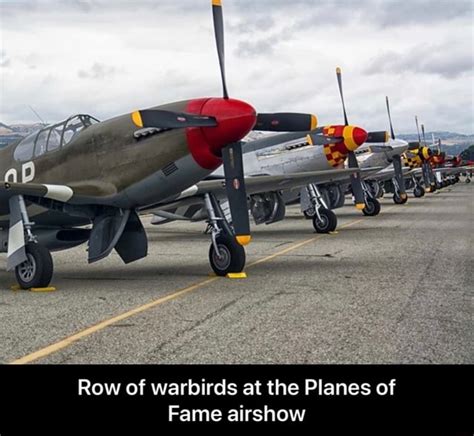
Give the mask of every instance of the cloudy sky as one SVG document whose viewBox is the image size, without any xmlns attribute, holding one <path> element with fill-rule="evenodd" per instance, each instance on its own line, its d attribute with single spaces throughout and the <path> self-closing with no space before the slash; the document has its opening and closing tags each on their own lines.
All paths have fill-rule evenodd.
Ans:
<svg viewBox="0 0 474 436">
<path fill-rule="evenodd" d="M 415 113 L 429 130 L 447 130 L 472 134 L 474 109 L 473 90 L 473 1 L 467 0 L 223 0 L 226 37 L 226 68 L 230 95 L 250 102 L 260 111 L 301 111 L 316 113 L 321 124 L 338 123 L 342 118 L 335 74 L 336 65 L 342 68 L 349 122 L 370 129 L 387 129 L 384 95 L 390 96 L 395 131 L 413 133 Z M 48 122 L 58 121 L 74 113 L 89 113 L 101 119 L 162 103 L 201 96 L 218 96 L 222 93 L 213 33 L 210 0 L 157 0 L 153 1 L 89 0 L 39 1 L 0 0 L 0 121 L 7 123 L 37 121 L 28 106 L 32 106 Z"/>
</svg>

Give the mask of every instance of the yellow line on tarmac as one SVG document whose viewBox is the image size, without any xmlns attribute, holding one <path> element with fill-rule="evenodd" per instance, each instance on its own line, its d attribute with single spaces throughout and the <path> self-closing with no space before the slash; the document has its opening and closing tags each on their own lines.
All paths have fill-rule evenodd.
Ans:
<svg viewBox="0 0 474 436">
<path fill-rule="evenodd" d="M 110 325 L 140 313 L 164 303 L 170 301 L 195 290 L 218 279 L 218 277 L 214 277 L 183 289 L 140 306 L 116 316 L 105 320 L 65 338 L 57 342 L 43 348 L 11 362 L 11 364 L 26 364 L 47 356 L 66 347 L 79 340 L 105 328 Z"/>
<path fill-rule="evenodd" d="M 91 335 L 113 324 L 175 299 L 202 287 L 219 279 L 219 277 L 213 277 L 152 301 L 123 313 L 100 322 L 50 345 L 10 362 L 10 364 L 25 364 L 30 363 L 47 356 L 67 347 L 83 338 Z M 248 267 L 272 260 L 277 257 L 299 248 L 325 236 L 321 234 L 294 244 L 280 251 L 251 263 L 247 265 Z M 348 223 L 339 227 L 340 229 L 348 227 L 364 220 L 363 218 Z"/>
</svg>

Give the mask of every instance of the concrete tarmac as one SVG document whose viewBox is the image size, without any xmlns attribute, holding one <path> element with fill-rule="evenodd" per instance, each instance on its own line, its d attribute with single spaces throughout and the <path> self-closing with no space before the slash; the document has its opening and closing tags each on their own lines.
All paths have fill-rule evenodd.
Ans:
<svg viewBox="0 0 474 436">
<path fill-rule="evenodd" d="M 419 199 L 411 197 L 406 205 L 394 205 L 390 197 L 382 199 L 382 213 L 376 217 L 365 217 L 350 205 L 336 211 L 339 221 L 337 235 L 317 235 L 295 206 L 288 208 L 286 221 L 267 226 L 252 226 L 253 241 L 247 249 L 247 279 L 209 278 L 208 253 L 210 238 L 202 233 L 206 224 L 178 222 L 156 227 L 149 225 L 149 218 L 144 219 L 150 241 L 148 258 L 125 266 L 116 254 L 96 264 L 87 265 L 85 246 L 53 254 L 55 265 L 54 285 L 58 291 L 47 293 L 9 290 L 15 278 L 5 271 L 6 257 L 0 257 L 0 361 L 23 363 L 474 363 L 473 342 L 473 252 L 474 184 L 460 183 Z"/>
</svg>

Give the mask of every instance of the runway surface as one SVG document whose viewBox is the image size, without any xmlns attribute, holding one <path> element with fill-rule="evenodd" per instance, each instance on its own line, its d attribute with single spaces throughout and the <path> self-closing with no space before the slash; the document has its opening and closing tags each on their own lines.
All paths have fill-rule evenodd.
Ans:
<svg viewBox="0 0 474 436">
<path fill-rule="evenodd" d="M 349 205 L 336 211 L 339 219 L 338 233 L 334 235 L 314 234 L 311 222 L 303 218 L 297 207 L 289 207 L 286 221 L 268 226 L 253 226 L 253 242 L 247 249 L 247 279 L 237 280 L 209 277 L 208 250 L 211 238 L 203 233 L 204 223 L 174 223 L 156 227 L 146 225 L 150 240 L 149 257 L 127 266 L 114 254 L 100 263 L 87 265 L 85 246 L 54 254 L 56 292 L 42 293 L 9 290 L 15 279 L 5 271 L 5 256 L 0 257 L 0 361 L 22 363 L 473 363 L 473 276 L 474 184 L 461 183 L 420 199 L 410 198 L 406 205 L 395 206 L 389 197 L 382 199 L 382 213 L 377 217 L 366 217 Z"/>
</svg>

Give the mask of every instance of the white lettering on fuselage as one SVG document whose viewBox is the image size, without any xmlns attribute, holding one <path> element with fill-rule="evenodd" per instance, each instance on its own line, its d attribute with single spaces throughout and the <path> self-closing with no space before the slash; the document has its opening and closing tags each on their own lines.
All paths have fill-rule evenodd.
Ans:
<svg viewBox="0 0 474 436">
<path fill-rule="evenodd" d="M 20 183 L 27 183 L 33 181 L 35 174 L 35 166 L 33 161 L 30 161 L 23 164 L 21 168 L 21 178 Z M 11 168 L 6 171 L 4 178 L 4 182 L 17 183 L 18 181 L 18 172 L 15 168 Z"/>
</svg>

